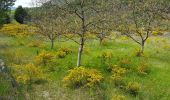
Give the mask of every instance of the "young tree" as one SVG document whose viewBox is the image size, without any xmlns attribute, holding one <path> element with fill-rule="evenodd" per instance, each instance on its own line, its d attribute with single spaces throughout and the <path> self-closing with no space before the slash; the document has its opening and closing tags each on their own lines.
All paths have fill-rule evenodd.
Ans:
<svg viewBox="0 0 170 100">
<path fill-rule="evenodd" d="M 47 0 L 43 1 L 41 1 L 37 3 L 41 3 L 42 6 L 35 8 L 34 9 L 30 14 L 31 16 L 32 14 L 32 20 L 33 24 L 37 27 L 38 31 L 39 34 L 43 36 L 49 40 L 50 40 L 51 44 L 51 49 L 54 49 L 54 45 L 55 41 L 56 40 L 58 36 L 62 34 L 64 25 L 63 26 L 64 20 L 62 18 L 63 15 L 62 14 L 60 11 L 61 11 L 58 6 L 54 5 L 52 4 L 54 3 L 46 2 L 49 0 L 45 1 Z"/>
<path fill-rule="evenodd" d="M 71 33 L 79 37 L 79 41 L 76 40 L 75 37 L 71 38 L 70 39 L 77 43 L 79 45 L 77 61 L 77 65 L 78 67 L 81 66 L 81 61 L 83 50 L 85 44 L 86 38 L 85 36 L 87 32 L 91 32 L 93 27 L 95 26 L 97 28 L 96 26 L 101 23 L 105 21 L 106 20 L 99 16 L 101 15 L 100 13 L 103 7 L 105 7 L 105 1 L 108 1 L 106 0 L 99 0 L 101 1 L 95 0 L 63 0 L 61 1 L 60 2 L 60 8 L 68 15 L 65 17 L 67 20 L 67 22 L 65 26 L 66 30 L 65 34 L 66 33 Z"/>
<path fill-rule="evenodd" d="M 24 24 L 24 22 L 26 18 L 28 15 L 25 9 L 23 8 L 21 7 L 23 6 L 19 6 L 16 10 L 14 16 L 15 20 L 21 24 Z"/>
<path fill-rule="evenodd" d="M 147 40 L 155 28 L 159 26 L 160 20 L 159 12 L 160 13 L 161 13 L 163 8 L 164 8 L 164 2 L 163 2 L 159 0 L 126 0 L 128 1 L 121 2 L 119 11 L 120 11 L 118 16 L 117 14 L 118 22 L 118 30 L 130 38 L 135 42 L 139 44 L 141 47 L 141 48 L 140 52 L 142 53 L 144 52 L 145 44 Z"/>
<path fill-rule="evenodd" d="M 9 17 L 8 12 L 10 11 L 10 7 L 14 5 L 15 0 L 0 0 L 0 26 L 1 26 L 6 23 L 8 23 L 10 18 Z"/>
</svg>

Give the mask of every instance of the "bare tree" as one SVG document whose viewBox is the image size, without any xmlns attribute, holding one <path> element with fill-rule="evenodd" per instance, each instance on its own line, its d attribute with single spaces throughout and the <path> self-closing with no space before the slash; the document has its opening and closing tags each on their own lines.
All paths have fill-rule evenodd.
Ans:
<svg viewBox="0 0 170 100">
<path fill-rule="evenodd" d="M 59 11 L 61 11 L 58 6 L 53 4 L 54 3 L 49 2 L 49 0 L 43 0 L 45 1 L 41 1 L 37 2 L 39 3 L 39 6 L 41 2 L 41 6 L 40 7 L 34 8 L 33 12 L 35 13 L 31 15 L 33 16 L 32 21 L 37 28 L 37 32 L 41 35 L 50 40 L 51 44 L 51 49 L 55 48 L 54 47 L 55 40 L 62 34 L 64 25 L 63 26 L 64 21 L 62 17 L 63 16 L 61 12 Z"/>
<path fill-rule="evenodd" d="M 151 34 L 154 29 L 155 28 L 159 26 L 160 21 L 160 17 L 159 15 L 164 6 L 164 2 L 163 2 L 159 0 L 129 0 L 122 2 L 120 1 L 120 5 L 119 12 L 117 15 L 118 23 L 117 21 L 118 27 L 117 25 L 118 30 L 124 34 L 125 35 L 132 39 L 133 41 L 137 43 L 141 46 L 141 51 L 139 52 L 143 53 L 144 51 L 145 44 L 147 40 Z"/>
<path fill-rule="evenodd" d="M 100 14 L 99 14 L 102 8 L 103 7 L 104 7 L 105 0 L 99 0 L 101 1 L 95 0 L 63 0 L 60 4 L 60 5 L 62 4 L 63 5 L 59 7 L 68 15 L 65 18 L 67 19 L 67 23 L 66 23 L 65 27 L 67 31 L 67 32 L 64 33 L 71 33 L 79 37 L 79 41 L 76 41 L 78 40 L 74 38 L 76 37 L 70 38 L 70 39 L 77 43 L 79 46 L 78 52 L 77 65 L 78 67 L 81 66 L 81 61 L 83 50 L 85 43 L 86 39 L 85 35 L 86 33 L 91 31 L 91 27 L 95 26 L 100 23 L 104 21 L 104 19 L 100 17 L 99 18 Z"/>
</svg>

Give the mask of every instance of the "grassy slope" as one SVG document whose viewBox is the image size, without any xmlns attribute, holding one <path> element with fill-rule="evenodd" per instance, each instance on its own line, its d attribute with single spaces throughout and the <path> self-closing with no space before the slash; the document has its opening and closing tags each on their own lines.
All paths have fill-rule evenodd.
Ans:
<svg viewBox="0 0 170 100">
<path fill-rule="evenodd" d="M 52 80 L 47 83 L 42 84 L 38 85 L 34 85 L 34 87 L 31 93 L 26 93 L 26 97 L 30 99 L 30 98 L 38 100 L 45 100 L 49 98 L 56 100 L 91 100 L 89 99 L 98 100 L 109 100 L 112 96 L 116 94 L 125 95 L 127 99 L 132 100 L 166 100 L 170 99 L 170 60 L 170 53 L 169 49 L 163 49 L 159 44 L 153 45 L 150 41 L 146 46 L 146 53 L 145 57 L 135 57 L 134 54 L 135 49 L 138 48 L 138 45 L 129 40 L 124 40 L 116 39 L 118 40 L 110 41 L 104 46 L 99 46 L 99 41 L 89 40 L 85 47 L 85 50 L 83 55 L 82 64 L 84 66 L 97 69 L 101 71 L 105 78 L 101 88 L 93 89 L 77 89 L 73 90 L 64 88 L 62 81 L 61 81 L 66 74 L 69 68 L 74 67 L 76 64 L 77 53 L 76 53 L 78 45 L 69 41 L 60 43 L 56 42 L 56 50 L 62 46 L 71 48 L 74 52 L 62 59 L 57 59 L 58 63 L 55 67 L 56 71 L 48 73 L 49 79 Z M 126 58 L 130 60 L 130 65 L 129 65 L 131 69 L 136 69 L 139 64 L 143 61 L 149 64 L 151 68 L 151 74 L 144 76 L 139 76 L 134 70 L 127 74 L 125 78 L 127 82 L 132 81 L 139 82 L 142 86 L 139 95 L 135 97 L 119 89 L 115 88 L 115 86 L 110 82 L 110 78 L 111 74 L 106 71 L 106 66 L 101 63 L 101 59 L 99 57 L 102 51 L 106 50 L 113 52 L 113 57 L 111 61 L 112 64 L 118 64 L 120 58 Z M 26 45 L 33 39 L 25 40 L 25 46 L 18 45 L 17 39 L 8 37 L 0 37 L 0 57 L 4 58 L 8 64 L 12 62 L 5 56 L 10 52 L 14 52 L 19 51 L 24 53 L 24 59 L 26 59 L 26 62 L 30 61 L 31 63 L 33 57 L 35 56 L 38 48 L 31 48 Z M 1 81 L 0 84 L 3 84 L 3 85 L 0 85 L 0 95 L 7 94 L 10 89 L 4 90 L 4 86 L 4 81 Z M 48 50 L 48 43 L 43 43 L 46 44 L 44 49 Z"/>
</svg>

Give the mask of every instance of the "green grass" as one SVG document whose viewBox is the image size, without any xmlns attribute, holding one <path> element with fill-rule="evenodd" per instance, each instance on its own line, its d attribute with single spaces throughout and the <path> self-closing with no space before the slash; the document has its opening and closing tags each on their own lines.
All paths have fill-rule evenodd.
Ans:
<svg viewBox="0 0 170 100">
<path fill-rule="evenodd" d="M 30 37 L 23 39 L 19 41 L 15 38 L 3 36 L 0 39 L 0 58 L 4 59 L 7 63 L 7 65 L 12 65 L 10 64 L 16 62 L 10 56 L 12 51 L 13 53 L 18 51 L 24 54 L 22 57 L 21 63 L 26 63 L 33 62 L 34 57 L 37 55 L 37 50 L 40 51 L 43 49 L 49 51 L 57 51 L 61 47 L 67 47 L 73 50 L 73 53 L 68 55 L 64 58 L 60 59 L 56 57 L 57 65 L 53 66 L 56 70 L 53 72 L 45 72 L 48 76 L 49 81 L 45 83 L 39 84 L 34 84 L 32 89 L 29 92 L 25 91 L 23 87 L 20 88 L 20 92 L 19 96 L 24 97 L 30 100 L 32 99 L 41 100 L 47 100 L 51 98 L 53 100 L 88 100 L 92 99 L 97 100 L 110 100 L 114 94 L 123 95 L 129 100 L 166 100 L 170 99 L 170 57 L 170 49 L 164 49 L 162 45 L 156 44 L 150 43 L 152 42 L 147 43 L 144 57 L 136 57 L 135 54 L 136 49 L 141 48 L 131 40 L 122 40 L 118 39 L 110 41 L 105 45 L 99 45 L 99 41 L 95 40 L 88 40 L 86 43 L 84 52 L 82 58 L 82 65 L 88 68 L 93 68 L 101 71 L 104 77 L 104 80 L 99 87 L 88 89 L 70 89 L 63 86 L 62 80 L 65 75 L 67 75 L 67 71 L 71 68 L 75 67 L 76 65 L 78 46 L 77 44 L 71 41 L 61 42 L 55 41 L 55 50 L 50 50 L 50 46 L 49 42 L 42 42 L 45 46 L 44 48 L 40 48 L 30 47 L 27 46 L 30 42 L 38 39 Z M 125 85 L 129 82 L 137 82 L 141 84 L 141 88 L 139 93 L 136 97 L 131 95 L 127 92 L 116 87 L 113 83 L 110 78 L 112 74 L 106 71 L 107 65 L 102 62 L 100 56 L 103 51 L 110 51 L 114 54 L 111 60 L 110 59 L 110 64 L 119 64 L 121 58 L 125 58 L 129 60 L 129 64 L 128 68 L 130 69 L 128 73 L 125 77 Z M 142 76 L 138 75 L 136 70 L 138 66 L 141 62 L 149 64 L 151 71 L 148 75 Z M 3 92 L 11 90 L 5 85 L 11 85 L 4 80 L 0 82 L 0 96 L 5 95 L 9 96 L 8 92 Z M 24 45 L 20 45 L 20 41 L 24 41 Z M 158 38 L 163 38 L 162 36 Z"/>
</svg>

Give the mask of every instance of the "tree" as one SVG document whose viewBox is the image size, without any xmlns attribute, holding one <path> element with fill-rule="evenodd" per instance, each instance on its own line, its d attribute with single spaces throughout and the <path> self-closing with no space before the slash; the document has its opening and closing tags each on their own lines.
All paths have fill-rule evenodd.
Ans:
<svg viewBox="0 0 170 100">
<path fill-rule="evenodd" d="M 84 47 L 86 39 L 87 39 L 86 36 L 87 33 L 93 31 L 92 27 L 93 27 L 97 28 L 98 24 L 100 24 L 104 22 L 105 20 L 101 15 L 102 9 L 106 7 L 105 2 L 106 1 L 108 0 L 99 0 L 101 1 L 95 0 L 64 0 L 59 3 L 60 5 L 60 9 L 61 9 L 66 13 L 66 17 L 65 18 L 67 21 L 65 26 L 66 30 L 65 33 L 71 33 L 80 39 L 77 42 L 77 38 L 73 37 L 72 38 L 68 37 L 68 38 L 72 40 L 78 44 L 79 45 L 77 61 L 77 65 L 78 67 L 81 66 L 81 60 Z M 67 36 L 65 34 L 66 38 Z"/>
<path fill-rule="evenodd" d="M 9 18 L 10 20 L 8 13 L 10 11 L 10 7 L 14 5 L 15 0 L 0 0 L 0 26 L 2 26 L 4 24 L 9 23 Z"/>
<path fill-rule="evenodd" d="M 19 6 L 16 10 L 14 16 L 15 20 L 21 24 L 24 24 L 24 22 L 26 18 L 28 15 L 25 9 L 23 8 L 21 7 L 23 6 Z"/>
<path fill-rule="evenodd" d="M 165 7 L 164 4 L 165 4 L 164 0 L 129 0 L 122 2 L 120 1 L 120 7 L 119 11 L 120 11 L 117 16 L 118 20 L 118 31 L 122 32 L 125 35 L 133 40 L 134 42 L 138 43 L 141 47 L 140 53 L 144 53 L 145 44 L 147 40 L 151 34 L 154 30 L 156 28 L 160 26 L 159 24 L 161 21 L 161 19 L 159 15 L 162 13 Z"/>
<path fill-rule="evenodd" d="M 30 15 L 32 15 L 32 21 L 34 25 L 38 28 L 38 33 L 43 36 L 49 40 L 50 40 L 51 44 L 51 49 L 54 49 L 55 41 L 57 38 L 58 37 L 62 34 L 64 28 L 62 27 L 64 27 L 63 22 L 64 24 L 64 19 L 62 19 L 62 15 L 63 16 L 61 12 L 59 11 L 61 11 L 58 6 L 54 5 L 53 4 L 49 2 L 48 4 L 47 1 L 49 0 L 45 1 L 47 0 L 43 1 L 37 2 L 42 4 L 42 6 L 40 7 L 34 8 L 34 10 L 31 10 Z"/>
</svg>

